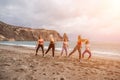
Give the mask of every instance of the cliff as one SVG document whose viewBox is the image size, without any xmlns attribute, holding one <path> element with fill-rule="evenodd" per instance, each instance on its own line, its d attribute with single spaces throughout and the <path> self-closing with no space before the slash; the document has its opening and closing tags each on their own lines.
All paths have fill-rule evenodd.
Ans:
<svg viewBox="0 0 120 80">
<path fill-rule="evenodd" d="M 5 41 L 3 40 L 10 41 L 33 41 L 38 39 L 39 35 L 43 35 L 41 36 L 45 39 L 43 40 L 47 40 L 45 41 L 49 40 L 49 36 L 51 33 L 54 37 L 56 41 L 61 41 L 62 39 L 62 38 L 58 32 L 54 30 L 39 29 L 35 29 L 24 27 L 22 27 L 10 25 L 0 21 L 0 41 Z"/>
</svg>

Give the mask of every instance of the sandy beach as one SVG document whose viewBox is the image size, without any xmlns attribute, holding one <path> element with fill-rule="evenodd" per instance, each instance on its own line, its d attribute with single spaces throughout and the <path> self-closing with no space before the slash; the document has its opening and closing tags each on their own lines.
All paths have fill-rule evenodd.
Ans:
<svg viewBox="0 0 120 80">
<path fill-rule="evenodd" d="M 12 46 L 0 45 L 0 80 L 120 80 L 120 60 L 118 59 L 112 59 L 100 57 L 92 57 L 91 60 L 87 61 L 86 60 L 82 60 L 82 63 L 78 62 L 77 58 L 72 57 L 68 58 L 64 56 L 60 57 L 59 54 L 61 52 L 56 51 L 55 54 L 55 58 L 52 58 L 51 55 L 51 51 L 44 57 L 43 58 L 40 49 L 37 56 L 35 56 L 35 50 L 31 48 L 21 47 L 16 46 Z"/>
</svg>

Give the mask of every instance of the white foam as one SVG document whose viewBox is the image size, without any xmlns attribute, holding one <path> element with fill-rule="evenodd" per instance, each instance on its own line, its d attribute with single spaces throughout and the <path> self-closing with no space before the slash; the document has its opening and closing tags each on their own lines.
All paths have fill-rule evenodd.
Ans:
<svg viewBox="0 0 120 80">
<path fill-rule="evenodd" d="M 93 50 L 91 51 L 93 55 L 97 55 L 106 56 L 115 56 L 120 57 L 120 53 L 112 52 L 110 52 L 106 51 L 108 52 L 104 51 Z M 36 46 L 37 45 L 24 44 L 22 44 L 18 43 L 20 44 L 14 43 L 4 42 L 6 43 L 2 42 L 4 43 L 0 43 L 1 44 L 6 45 L 10 45 L 21 46 L 35 48 Z M 62 47 L 59 47 L 55 48 L 55 50 L 60 51 L 62 50 Z M 48 49 L 48 46 L 44 46 L 45 49 Z M 69 48 L 68 51 L 71 51 L 72 49 L 73 48 Z"/>
<path fill-rule="evenodd" d="M 12 45 L 19 46 L 30 47 L 36 47 L 33 45 L 29 45 L 21 44 L 9 43 L 0 43 L 0 44 L 7 45 Z"/>
<path fill-rule="evenodd" d="M 19 44 L 18 46 L 30 47 L 35 48 L 35 46 L 33 45 L 29 45 Z"/>
<path fill-rule="evenodd" d="M 94 53 L 92 54 L 99 55 L 104 55 L 102 56 L 106 55 L 115 56 L 120 56 L 120 54 L 119 53 L 111 52 L 99 51 L 94 51 L 96 50 L 90 52 Z"/>
<path fill-rule="evenodd" d="M 15 45 L 18 46 L 16 44 L 10 43 L 0 43 L 0 44 L 7 45 Z"/>
</svg>

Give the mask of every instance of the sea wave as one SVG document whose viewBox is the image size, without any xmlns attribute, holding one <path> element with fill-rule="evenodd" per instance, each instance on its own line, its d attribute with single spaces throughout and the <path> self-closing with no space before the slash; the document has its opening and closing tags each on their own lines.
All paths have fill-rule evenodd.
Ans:
<svg viewBox="0 0 120 80">
<path fill-rule="evenodd" d="M 91 51 L 93 55 L 97 55 L 106 56 L 115 56 L 120 57 L 120 54 L 115 52 L 101 51 L 95 50 L 93 50 Z M 21 46 L 25 47 L 34 48 L 36 47 L 36 45 L 30 44 L 26 44 L 22 43 L 24 44 L 18 43 L 20 44 L 16 43 L 12 43 L 8 42 L 7 44 L 7 42 L 1 43 L 0 41 L 0 44 L 4 45 L 8 45 Z M 59 46 L 60 47 L 56 47 L 55 50 L 60 51 L 63 49 Z M 43 47 L 46 49 L 49 47 L 47 45 Z M 72 49 L 73 48 L 69 48 L 68 51 L 70 52 Z"/>
<path fill-rule="evenodd" d="M 119 56 L 120 58 L 120 54 L 115 52 L 110 52 L 106 51 L 108 52 L 104 51 L 99 51 L 93 50 L 95 51 L 91 51 L 92 53 L 96 55 L 109 56 L 117 56 L 118 57 Z"/>
</svg>

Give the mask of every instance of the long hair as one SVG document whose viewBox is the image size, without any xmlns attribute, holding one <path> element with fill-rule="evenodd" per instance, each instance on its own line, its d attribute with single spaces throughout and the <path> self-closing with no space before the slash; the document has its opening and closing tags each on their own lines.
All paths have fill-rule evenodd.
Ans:
<svg viewBox="0 0 120 80">
<path fill-rule="evenodd" d="M 63 40 L 65 40 L 69 41 L 68 37 L 66 33 L 64 33 L 63 36 Z"/>
<path fill-rule="evenodd" d="M 52 36 L 54 35 L 50 34 L 50 39 L 54 37 Z"/>
<path fill-rule="evenodd" d="M 78 36 L 78 40 L 81 40 L 81 36 L 79 34 Z"/>
<path fill-rule="evenodd" d="M 65 37 L 63 40 L 64 41 L 68 41 Z"/>
<path fill-rule="evenodd" d="M 50 34 L 49 38 L 50 36 L 50 40 L 54 40 L 54 38 L 52 34 Z"/>
<path fill-rule="evenodd" d="M 85 44 L 89 44 L 89 40 L 86 40 Z"/>
<path fill-rule="evenodd" d="M 43 36 L 39 35 L 39 39 L 43 38 L 41 37 Z"/>
</svg>

